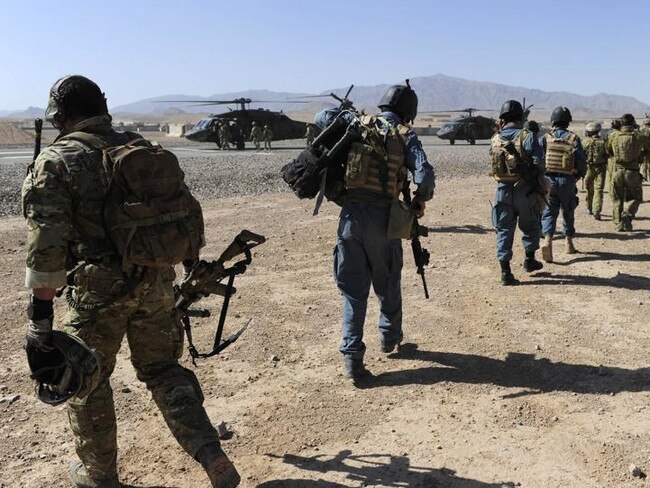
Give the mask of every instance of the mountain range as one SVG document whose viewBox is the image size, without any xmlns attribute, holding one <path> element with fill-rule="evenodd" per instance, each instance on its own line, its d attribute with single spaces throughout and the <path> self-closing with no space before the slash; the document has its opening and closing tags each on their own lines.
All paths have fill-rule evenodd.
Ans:
<svg viewBox="0 0 650 488">
<path fill-rule="evenodd" d="M 439 74 L 431 76 L 413 78 L 409 81 L 419 96 L 419 113 L 462 109 L 472 107 L 495 113 L 504 101 L 510 99 L 521 100 L 525 98 L 528 105 L 535 104 L 533 116 L 537 113 L 547 115 L 557 106 L 562 105 L 569 107 L 576 118 L 619 116 L 624 113 L 632 113 L 639 118 L 650 112 L 650 106 L 633 97 L 602 93 L 588 96 L 565 92 L 552 92 L 489 82 L 474 81 Z M 299 111 L 315 111 L 329 104 L 336 103 L 332 98 L 315 99 L 304 105 L 297 104 L 287 99 L 306 95 L 302 93 L 278 92 L 266 90 L 246 90 L 246 91 L 215 94 L 207 97 L 181 94 L 154 97 L 110 108 L 113 115 L 161 115 L 172 113 L 204 113 L 208 111 L 219 113 L 237 109 L 236 105 L 199 105 L 186 102 L 169 102 L 169 100 L 195 100 L 203 102 L 213 100 L 230 100 L 238 98 L 266 101 L 268 103 L 251 104 L 251 108 L 259 107 L 288 112 Z M 355 86 L 350 96 L 357 108 L 372 111 L 376 109 L 376 103 L 390 84 L 382 84 L 371 86 Z M 0 111 L 0 117 L 24 118 L 42 115 L 43 109 L 31 107 L 25 111 L 9 113 Z M 333 92 L 342 97 L 349 87 L 340 88 L 323 91 L 323 95 Z"/>
</svg>

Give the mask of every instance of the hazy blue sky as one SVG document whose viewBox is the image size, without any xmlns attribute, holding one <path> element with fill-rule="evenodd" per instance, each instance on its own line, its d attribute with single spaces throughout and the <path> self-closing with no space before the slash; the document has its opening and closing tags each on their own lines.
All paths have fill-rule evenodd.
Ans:
<svg viewBox="0 0 650 488">
<path fill-rule="evenodd" d="M 95 79 L 106 92 L 110 107 L 164 94 L 206 95 L 261 87 L 279 91 L 319 92 L 328 88 L 396 82 L 411 77 L 440 73 L 475 80 L 490 81 L 552 91 L 563 90 L 587 95 L 603 92 L 634 96 L 650 104 L 649 2 L 641 0 L 544 1 L 536 2 L 460 0 L 346 0 L 203 0 L 103 0 L 0 0 L 0 109 L 22 109 L 29 105 L 45 106 L 49 87 L 61 74 L 80 73 Z"/>
</svg>

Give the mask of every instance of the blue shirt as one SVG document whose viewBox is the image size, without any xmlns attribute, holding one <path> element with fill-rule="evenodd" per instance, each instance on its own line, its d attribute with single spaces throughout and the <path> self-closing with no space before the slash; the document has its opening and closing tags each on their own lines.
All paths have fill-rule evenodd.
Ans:
<svg viewBox="0 0 650 488">
<path fill-rule="evenodd" d="M 544 166 L 544 151 L 540 145 L 538 140 L 534 133 L 530 132 L 523 141 L 523 150 L 533 163 L 538 166 Z M 501 130 L 499 134 L 502 138 L 511 141 L 518 137 L 522 129 L 517 125 L 513 123 L 507 123 Z"/>
<path fill-rule="evenodd" d="M 579 137 L 577 137 L 574 143 L 575 157 L 576 179 L 579 179 L 585 176 L 587 171 L 586 156 Z M 564 139 L 568 138 L 571 132 L 565 129 L 554 128 L 550 133 L 555 137 Z M 541 136 L 541 144 L 544 155 L 546 152 L 546 138 Z"/>
<path fill-rule="evenodd" d="M 433 196 L 435 185 L 435 176 L 434 169 L 428 161 L 427 157 L 417 136 L 413 130 L 410 130 L 406 136 L 405 147 L 405 165 L 412 175 L 413 181 L 417 186 L 416 195 L 424 201 L 430 200 Z M 318 112 L 315 116 L 315 124 L 322 130 L 331 123 L 338 114 L 338 109 L 328 109 Z M 401 123 L 400 119 L 394 112 L 386 111 L 379 114 L 379 116 L 387 121 L 394 127 Z M 353 120 L 352 114 L 344 112 L 342 116 L 349 121 Z M 379 125 L 384 123 L 379 119 Z"/>
</svg>

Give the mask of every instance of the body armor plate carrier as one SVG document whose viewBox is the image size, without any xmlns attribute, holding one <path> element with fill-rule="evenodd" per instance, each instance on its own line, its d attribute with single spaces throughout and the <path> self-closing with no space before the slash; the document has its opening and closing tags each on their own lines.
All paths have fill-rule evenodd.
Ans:
<svg viewBox="0 0 650 488">
<path fill-rule="evenodd" d="M 571 175 L 575 174 L 575 142 L 578 136 L 574 133 L 571 133 L 565 138 L 556 137 L 551 133 L 545 134 L 546 144 L 546 173 L 553 173 Z"/>
</svg>

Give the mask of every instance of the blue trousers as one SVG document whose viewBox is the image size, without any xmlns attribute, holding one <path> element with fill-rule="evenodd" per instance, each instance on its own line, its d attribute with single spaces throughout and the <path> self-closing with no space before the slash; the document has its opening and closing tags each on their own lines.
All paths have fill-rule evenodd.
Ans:
<svg viewBox="0 0 650 488">
<path fill-rule="evenodd" d="M 512 249 L 517 223 L 522 233 L 522 242 L 526 252 L 534 252 L 539 248 L 540 230 L 540 211 L 536 194 L 530 192 L 530 186 L 522 180 L 516 184 L 499 182 L 496 193 L 495 204 L 492 209 L 492 222 L 497 234 L 497 257 L 499 261 L 510 261 L 513 255 Z"/>
<path fill-rule="evenodd" d="M 572 238 L 575 234 L 575 210 L 577 206 L 577 202 L 576 198 L 577 194 L 576 178 L 571 175 L 550 175 L 546 178 L 550 180 L 551 187 L 550 190 L 549 203 L 542 215 L 542 231 L 544 236 L 555 233 L 558 215 L 562 210 L 564 235 Z"/>
<path fill-rule="evenodd" d="M 363 342 L 363 332 L 370 286 L 372 285 L 380 304 L 379 332 L 381 340 L 385 342 L 393 342 L 402 336 L 401 270 L 403 263 L 403 253 L 400 239 L 387 239 L 388 207 L 357 202 L 345 201 L 340 214 L 337 243 L 334 252 L 334 277 L 343 299 L 342 342 L 339 349 L 343 354 L 362 358 L 366 348 Z"/>
</svg>

